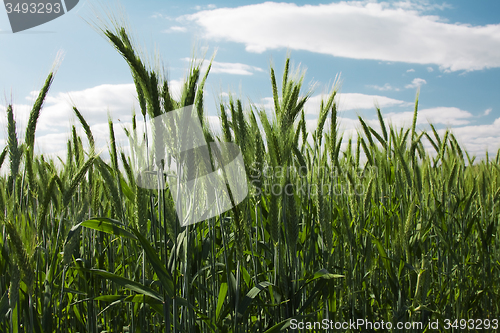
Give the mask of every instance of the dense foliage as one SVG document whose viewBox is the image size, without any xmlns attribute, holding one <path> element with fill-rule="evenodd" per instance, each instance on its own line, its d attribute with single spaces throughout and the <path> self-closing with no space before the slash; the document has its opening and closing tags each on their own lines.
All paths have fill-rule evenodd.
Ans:
<svg viewBox="0 0 500 333">
<path fill-rule="evenodd" d="M 54 76 L 50 73 L 31 111 L 23 142 L 20 142 L 12 106 L 8 105 L 8 144 L 0 156 L 5 175 L 0 178 L 0 248 L 0 332 L 272 332 L 288 329 L 292 318 L 302 321 L 345 321 L 361 318 L 373 321 L 425 321 L 440 319 L 498 318 L 500 311 L 500 231 L 500 150 L 495 159 L 473 160 L 448 130 L 442 137 L 433 127 L 429 133 L 416 129 L 418 96 L 412 125 L 409 129 L 387 126 L 379 109 L 377 126 L 360 118 L 359 136 L 345 139 L 339 129 L 335 99 L 337 85 L 321 103 L 316 130 L 308 132 L 303 108 L 311 92 L 302 93 L 303 72 L 292 71 L 287 58 L 280 88 L 273 67 L 270 71 L 274 104 L 273 115 L 254 105 L 246 107 L 235 96 L 220 104 L 221 133 L 212 132 L 205 117 L 202 92 L 208 72 L 202 77 L 199 64 L 192 64 L 179 100 L 173 98 L 164 74 L 144 64 L 123 28 L 101 30 L 130 66 L 137 90 L 141 113 L 126 132 L 129 137 L 136 137 L 141 122 L 191 104 L 196 108 L 207 142 L 236 142 L 242 151 L 250 193 L 244 201 L 223 215 L 181 228 L 169 189 L 146 190 L 137 186 L 130 155 L 116 146 L 113 125 L 110 120 L 110 161 L 105 161 L 97 154 L 91 129 L 78 109 L 73 109 L 87 136 L 82 139 L 74 126 L 67 144 L 67 160 L 59 162 L 34 153 L 36 123 Z M 434 147 L 435 153 L 424 150 L 425 141 Z"/>
</svg>

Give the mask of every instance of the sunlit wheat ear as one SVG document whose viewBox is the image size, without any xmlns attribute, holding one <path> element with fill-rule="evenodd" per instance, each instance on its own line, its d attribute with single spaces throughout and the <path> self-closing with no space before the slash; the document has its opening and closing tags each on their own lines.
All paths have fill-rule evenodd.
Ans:
<svg viewBox="0 0 500 333">
<path fill-rule="evenodd" d="M 54 72 L 50 72 L 46 80 L 36 99 L 30 114 L 26 131 L 25 138 L 25 142 L 27 146 L 32 148 L 34 144 L 36 127 L 40 114 L 43 104 L 46 98 L 54 79 Z M 58 60 L 56 66 L 60 63 Z"/>
<path fill-rule="evenodd" d="M 7 144 L 8 144 L 10 163 L 10 175 L 13 176 L 17 175 L 19 168 L 20 161 L 21 157 L 21 153 L 18 142 L 16 130 L 16 123 L 14 117 L 12 105 L 7 106 L 8 133 Z"/>
<path fill-rule="evenodd" d="M 73 107 L 73 110 L 80 122 L 86 134 L 87 138 L 89 142 L 90 150 L 89 155 L 93 155 L 95 151 L 95 143 L 93 135 L 91 131 L 90 127 L 80 112 L 77 107 Z"/>
<path fill-rule="evenodd" d="M 0 154 L 0 170 L 5 160 L 7 155 L 9 152 L 9 148 L 7 145 L 2 151 Z"/>
</svg>

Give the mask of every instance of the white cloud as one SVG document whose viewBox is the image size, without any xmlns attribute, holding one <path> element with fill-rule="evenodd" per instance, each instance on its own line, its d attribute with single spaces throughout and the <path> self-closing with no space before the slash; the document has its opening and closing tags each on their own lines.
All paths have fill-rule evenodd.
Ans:
<svg viewBox="0 0 500 333">
<path fill-rule="evenodd" d="M 432 123 L 437 127 L 449 127 L 459 142 L 470 154 L 483 158 L 487 149 L 493 155 L 500 149 L 500 117 L 491 124 L 471 125 L 471 120 L 475 118 L 470 112 L 454 107 L 436 107 L 418 110 L 417 124 L 419 128 L 425 130 L 429 128 L 428 124 Z M 381 109 L 388 106 L 407 106 L 414 103 L 408 103 L 381 96 L 366 95 L 353 93 L 342 93 L 338 95 L 340 100 L 339 111 L 346 111 L 356 109 L 372 109 L 376 99 Z M 321 98 L 327 96 L 317 95 L 310 98 L 305 107 L 307 115 L 306 120 L 308 130 L 312 132 L 316 129 Z M 397 128 L 412 126 L 414 111 L 400 112 L 384 113 L 384 120 L 387 125 L 391 124 Z M 358 120 L 344 117 L 340 114 L 338 118 L 340 130 L 344 135 L 344 141 L 342 145 L 342 149 L 346 148 L 348 137 L 356 138 L 360 125 Z M 265 108 L 270 115 L 274 107 L 272 97 L 266 97 L 258 106 Z M 364 117 L 365 121 L 376 130 L 380 129 L 379 121 L 377 117 L 372 118 Z M 430 154 L 434 154 L 432 147 L 424 141 L 424 146 L 429 149 Z M 445 129 L 440 129 L 438 133 L 443 137 Z M 326 121 L 325 128 L 329 129 L 329 117 Z"/>
<path fill-rule="evenodd" d="M 427 67 L 427 71 L 429 72 L 433 72 L 435 70 L 431 67 Z"/>
<path fill-rule="evenodd" d="M 368 95 L 356 93 L 340 93 L 336 96 L 335 101 L 337 104 L 337 110 L 341 112 L 344 111 L 358 110 L 375 109 L 375 104 L 381 108 L 393 106 L 405 106 L 409 104 L 406 102 L 384 96 L 372 95 Z M 321 104 L 321 100 L 326 100 L 328 96 L 319 94 L 319 95 L 311 96 L 304 106 L 304 110 L 307 115 L 313 115 L 318 116 Z M 255 106 L 265 109 L 270 114 L 272 114 L 274 109 L 273 97 L 266 97 L 261 99 L 261 103 L 259 103 Z"/>
<path fill-rule="evenodd" d="M 374 109 L 376 104 L 381 108 L 393 106 L 405 106 L 409 103 L 383 96 L 373 95 L 369 95 L 358 93 L 340 93 L 336 96 L 335 100 L 337 104 L 337 108 L 340 112 L 345 111 L 367 109 Z M 328 96 L 319 94 L 309 98 L 304 107 L 305 113 L 308 115 L 318 115 L 320 110 L 321 100 L 326 100 Z M 261 98 L 261 102 L 256 106 L 266 109 L 271 114 L 274 109 L 274 103 L 272 97 Z"/>
<path fill-rule="evenodd" d="M 315 52 L 341 57 L 422 64 L 435 64 L 445 71 L 476 70 L 500 66 L 500 24 L 492 24 L 481 26 L 473 26 L 469 24 L 453 24 L 445 22 L 439 17 L 424 14 L 421 10 L 430 8 L 425 3 L 401 2 L 392 5 L 386 2 L 378 3 L 371 1 L 342 1 L 337 3 L 299 6 L 292 3 L 280 3 L 268 2 L 231 8 L 223 8 L 202 11 L 194 14 L 183 16 L 182 19 L 194 22 L 202 28 L 204 36 L 210 39 L 231 41 L 245 44 L 247 51 L 260 53 L 270 49 L 285 48 Z"/>
<path fill-rule="evenodd" d="M 343 139 L 342 148 L 347 145 L 349 137 L 357 137 L 357 130 L 360 126 L 359 120 L 357 119 L 346 118 L 338 115 L 337 119 L 339 127 L 339 133 L 343 134 Z M 306 127 L 309 133 L 313 133 L 317 129 L 318 119 L 316 118 L 314 119 L 306 119 Z M 324 129 L 326 132 L 330 127 L 330 123 L 331 119 L 327 118 L 325 122 Z M 310 134 L 308 138 L 311 138 Z"/>
<path fill-rule="evenodd" d="M 466 119 L 474 117 L 468 112 L 455 107 L 434 107 L 436 108 L 431 108 L 419 110 L 418 113 L 417 124 L 419 125 L 431 123 L 452 126 L 466 125 L 470 123 L 470 121 Z M 385 118 L 396 126 L 410 126 L 414 115 L 413 111 L 407 111 L 409 112 L 388 113 L 383 117 Z"/>
<path fill-rule="evenodd" d="M 106 141 L 109 137 L 108 122 L 108 110 L 115 122 L 117 138 L 121 131 L 120 126 L 130 121 L 133 107 L 139 115 L 141 110 L 138 105 L 134 84 L 119 84 L 115 85 L 105 84 L 88 89 L 66 93 L 49 94 L 46 99 L 37 123 L 36 144 L 40 151 L 50 154 L 65 151 L 66 141 L 69 136 L 69 126 L 73 123 L 79 129 L 80 125 L 73 111 L 73 105 L 76 106 L 92 129 L 96 142 L 101 141 L 106 147 Z M 19 104 L 14 104 L 13 108 L 17 126 L 18 139 L 22 140 L 31 108 L 31 105 Z M 180 81 L 170 80 L 170 90 L 175 98 L 179 98 L 182 85 Z M 0 106 L 0 125 L 6 126 L 5 107 Z M 37 96 L 39 92 L 32 92 L 25 98 L 32 102 L 33 96 Z M 5 137 L 6 131 L 2 133 Z"/>
<path fill-rule="evenodd" d="M 390 98 L 385 96 L 373 95 L 369 95 L 357 93 L 340 93 L 338 99 L 338 109 L 341 111 L 353 110 L 364 109 L 374 109 L 376 104 L 381 108 L 393 106 L 403 106 L 407 104 L 407 103 L 403 101 Z"/>
<path fill-rule="evenodd" d="M 500 148 L 500 118 L 495 119 L 491 124 L 469 125 L 469 119 L 474 116 L 466 111 L 451 107 L 435 107 L 437 108 L 423 109 L 418 111 L 417 125 L 423 129 L 427 129 L 429 122 L 437 126 L 444 125 L 451 130 L 463 149 L 467 150 L 470 155 L 474 155 L 483 158 L 487 150 L 491 155 L 495 155 Z M 407 128 L 411 125 L 413 117 L 413 112 L 404 112 L 400 113 L 389 113 L 384 115 L 384 120 L 386 125 L 391 124 L 399 128 L 403 126 Z M 350 135 L 356 136 L 356 129 L 360 128 L 359 121 L 352 119 L 340 118 L 340 127 L 345 130 L 344 140 Z M 380 129 L 378 118 L 364 120 L 376 130 Z M 428 148 L 430 153 L 435 154 L 434 149 L 424 140 L 424 146 Z M 438 133 L 442 138 L 446 129 L 438 129 Z M 311 122 L 315 125 L 317 120 Z"/>
<path fill-rule="evenodd" d="M 400 8 L 409 10 L 426 11 L 439 10 L 443 10 L 449 8 L 454 8 L 449 4 L 445 3 L 441 4 L 430 4 L 428 1 L 424 0 L 406 0 L 404 1 L 399 1 L 392 4 L 393 7 Z"/>
<path fill-rule="evenodd" d="M 207 116 L 208 122 L 211 129 L 215 134 L 219 134 L 223 131 L 221 130 L 222 128 L 221 121 L 219 117 L 220 116 Z"/>
<path fill-rule="evenodd" d="M 76 125 L 80 134 L 85 137 L 72 110 L 73 103 L 77 106 L 90 125 L 99 148 L 107 148 L 109 133 L 107 118 L 107 111 L 111 111 L 115 124 L 115 134 L 119 143 L 125 148 L 128 143 L 124 133 L 121 129 L 122 125 L 130 125 L 130 118 L 132 107 L 136 108 L 136 112 L 140 114 L 136 99 L 134 84 L 122 84 L 120 85 L 103 85 L 79 91 L 49 95 L 42 111 L 37 128 L 36 145 L 44 154 L 57 154 L 64 157 L 66 149 L 66 142 L 70 135 L 68 130 L 71 118 Z M 436 107 L 419 110 L 417 125 L 424 126 L 429 122 L 438 125 L 449 126 L 457 138 L 472 155 L 483 156 L 487 149 L 493 154 L 500 148 L 500 117 L 490 124 L 470 124 L 474 117 L 470 112 L 454 107 Z M 339 93 L 337 100 L 340 111 L 373 109 L 376 102 L 382 108 L 393 106 L 409 106 L 407 102 L 382 96 L 353 93 Z M 18 130 L 18 137 L 22 140 L 32 102 L 39 92 L 31 92 L 26 98 L 27 104 L 15 104 L 14 108 Z M 318 114 L 321 99 L 328 97 L 324 95 L 313 95 L 305 106 L 308 115 L 307 126 L 311 129 L 315 128 L 318 119 L 310 119 Z M 398 126 L 410 126 L 413 116 L 413 112 L 389 113 L 385 114 L 386 121 Z M 341 129 L 345 131 L 345 138 L 355 134 L 360 125 L 356 119 L 340 118 L 341 124 Z M 220 132 L 220 120 L 215 116 L 207 116 L 211 128 L 216 132 Z M 173 80 L 169 82 L 174 95 L 180 96 L 181 82 Z M 0 124 L 5 128 L 6 119 L 4 106 L 0 105 Z M 273 107 L 272 98 L 266 98 L 263 105 L 270 111 Z M 370 125 L 377 126 L 378 120 L 374 119 L 367 120 Z M 483 114 L 490 115 L 493 109 L 489 107 Z M 5 142 L 4 137 L 0 139 L 0 143 Z M 118 123 L 117 118 L 123 120 Z"/>
<path fill-rule="evenodd" d="M 387 83 L 383 86 L 373 85 L 368 85 L 368 87 L 381 91 L 399 91 L 400 89 L 396 87 L 391 86 L 389 83 Z"/>
<path fill-rule="evenodd" d="M 182 32 L 186 32 L 187 30 L 187 28 L 185 27 L 177 26 L 173 26 L 168 29 L 162 31 L 163 33 L 167 33 Z"/>
<path fill-rule="evenodd" d="M 129 116 L 133 107 L 139 110 L 136 100 L 136 92 L 134 84 L 121 84 L 115 85 L 106 84 L 79 91 L 75 91 L 67 93 L 58 93 L 55 95 L 49 95 L 46 99 L 44 107 L 40 116 L 37 128 L 41 130 L 52 131 L 57 131 L 57 127 L 67 126 L 69 119 L 76 118 L 71 106 L 75 105 L 90 124 L 98 122 L 106 122 L 108 110 L 113 115 L 119 117 Z"/>
<path fill-rule="evenodd" d="M 252 75 L 256 72 L 261 72 L 265 71 L 261 68 L 240 63 L 235 63 L 221 62 L 213 61 L 212 66 L 209 73 L 221 73 L 237 75 Z M 208 68 L 209 62 L 208 60 L 204 60 L 202 66 L 202 71 L 204 71 Z M 183 58 L 184 61 L 191 62 L 192 59 L 188 58 Z"/>
<path fill-rule="evenodd" d="M 45 155 L 54 156 L 58 156 L 65 160 L 67 152 L 67 141 L 71 136 L 71 132 L 66 130 L 57 133 L 43 134 L 37 134 L 36 139 L 36 145 L 39 151 Z M 96 151 L 102 157 L 105 159 L 109 157 L 108 149 L 109 145 L 109 126 L 107 122 L 102 122 L 90 126 L 95 141 Z M 128 149 L 129 142 L 123 129 L 124 126 L 131 128 L 131 123 L 127 122 L 123 123 L 117 122 L 115 118 L 113 125 L 116 143 L 118 148 Z M 85 134 L 80 125 L 76 125 L 78 135 L 82 137 L 84 147 L 88 148 Z M 138 121 L 138 126 L 142 122 Z"/>
<path fill-rule="evenodd" d="M 500 118 L 497 118 L 492 124 L 458 127 L 451 129 L 457 138 L 465 147 L 470 154 L 478 156 L 484 156 L 486 151 L 489 151 L 490 155 L 495 155 L 500 148 Z"/>
<path fill-rule="evenodd" d="M 158 19 L 156 18 L 171 20 L 172 18 L 168 16 L 161 13 L 155 13 L 150 17 L 156 19 Z"/>
<path fill-rule="evenodd" d="M 419 78 L 415 78 L 412 82 L 412 83 L 405 86 L 407 89 L 420 87 L 422 85 L 427 83 L 426 80 Z"/>
<path fill-rule="evenodd" d="M 414 72 L 416 71 L 412 68 L 413 69 L 409 69 L 405 72 Z"/>
<path fill-rule="evenodd" d="M 339 111 L 343 111 L 367 109 L 374 109 L 376 104 L 381 108 L 393 106 L 403 106 L 407 104 L 406 102 L 379 95 L 369 95 L 358 93 L 339 93 L 336 97 L 336 101 Z M 328 97 L 324 95 L 314 95 L 306 103 L 305 108 L 306 114 L 313 114 L 317 115 L 319 112 L 321 100 Z M 270 104 L 272 107 L 272 99 L 269 97 Z"/>
<path fill-rule="evenodd" d="M 462 126 L 455 125 L 449 127 L 463 149 L 465 149 L 471 156 L 484 157 L 487 150 L 491 155 L 495 155 L 500 148 L 500 118 L 497 118 L 493 123 L 489 124 Z M 473 117 L 468 112 L 452 108 L 439 107 L 433 109 L 421 110 L 419 113 L 417 124 L 424 127 L 428 124 L 427 120 L 432 120 L 433 125 L 450 124 L 449 120 L 453 118 L 452 123 L 461 123 L 463 119 Z M 360 122 L 356 119 L 338 117 L 340 130 L 344 134 L 343 139 L 342 149 L 346 149 L 349 136 L 350 137 L 356 138 L 358 130 L 360 130 Z M 391 124 L 398 127 L 403 126 L 407 129 L 411 124 L 413 116 L 413 112 L 407 112 L 403 113 L 395 113 L 383 115 L 386 125 Z M 377 118 L 371 119 L 363 118 L 367 123 L 376 130 L 380 132 L 380 126 Z M 450 116 L 450 119 L 426 117 L 439 110 L 446 113 Z M 306 120 L 308 130 L 312 132 L 316 129 L 317 123 L 317 118 Z M 424 145 L 430 154 L 435 154 L 434 148 L 423 138 Z M 442 138 L 446 129 L 438 129 L 438 133 Z M 329 129 L 329 119 L 326 120 L 325 129 Z"/>
<path fill-rule="evenodd" d="M 217 8 L 218 7 L 214 4 L 207 4 L 209 5 L 202 6 L 198 5 L 193 8 L 198 11 L 202 10 L 206 10 L 206 9 L 208 10 Z"/>
</svg>

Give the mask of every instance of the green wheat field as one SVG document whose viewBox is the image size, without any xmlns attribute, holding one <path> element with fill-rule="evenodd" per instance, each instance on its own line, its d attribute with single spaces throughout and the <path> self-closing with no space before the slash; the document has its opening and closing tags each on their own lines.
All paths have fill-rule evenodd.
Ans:
<svg viewBox="0 0 500 333">
<path fill-rule="evenodd" d="M 292 331 L 291 322 L 368 320 L 396 323 L 483 319 L 492 325 L 500 316 L 500 152 L 480 160 L 469 155 L 449 130 L 441 136 L 432 125 L 430 131 L 417 130 L 418 94 L 411 128 L 397 128 L 384 123 L 382 112 L 377 109 L 379 123 L 375 128 L 359 117 L 359 134 L 349 139 L 340 130 L 335 99 L 339 87 L 335 84 L 320 106 L 317 128 L 311 132 L 306 127 L 304 105 L 312 93 L 302 88 L 304 73 L 293 69 L 288 58 L 282 74 L 270 69 L 274 107 L 272 114 L 255 105 L 246 106 L 234 96 L 219 105 L 221 133 L 211 131 L 204 111 L 203 88 L 210 69 L 201 73 L 201 64 L 193 63 L 187 75 L 180 99 L 173 98 L 164 73 L 148 65 L 131 41 L 129 31 L 119 26 L 100 30 L 128 64 L 136 86 L 140 110 L 125 133 L 130 138 L 136 138 L 144 121 L 179 108 L 194 105 L 207 142 L 235 142 L 241 149 L 249 191 L 247 199 L 221 215 L 186 227 L 179 223 L 171 193 L 159 185 L 157 190 L 138 188 L 129 151 L 116 146 L 113 122 L 109 122 L 109 160 L 99 156 L 91 130 L 77 105 L 73 110 L 79 122 L 68 139 L 66 161 L 34 153 L 36 124 L 55 74 L 50 73 L 33 105 L 25 131 L 19 132 L 12 106 L 7 107 L 7 145 L 1 153 L 0 202 L 0 332 L 269 332 Z M 402 332 L 436 331 L 426 327 Z M 446 332 L 465 332 L 458 326 Z M 79 137 L 80 125 L 86 135 Z"/>
</svg>

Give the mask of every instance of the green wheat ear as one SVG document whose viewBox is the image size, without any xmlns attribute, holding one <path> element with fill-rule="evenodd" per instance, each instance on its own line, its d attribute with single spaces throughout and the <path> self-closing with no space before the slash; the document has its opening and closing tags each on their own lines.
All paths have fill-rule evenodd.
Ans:
<svg viewBox="0 0 500 333">
<path fill-rule="evenodd" d="M 37 231 L 38 236 L 41 238 L 43 232 L 46 228 L 46 218 L 49 207 L 50 201 L 52 197 L 57 184 L 61 183 L 59 178 L 57 174 L 53 174 L 50 179 L 48 183 L 47 189 L 45 193 L 45 197 L 43 198 L 39 207 Z"/>
<path fill-rule="evenodd" d="M 269 212 L 268 216 L 269 218 L 268 222 L 270 227 L 270 233 L 272 240 L 275 245 L 278 244 L 279 240 L 279 236 L 280 224 L 279 218 L 278 203 L 278 199 L 275 195 L 271 194 L 270 198 L 269 207 Z"/>
<path fill-rule="evenodd" d="M 17 263 L 21 269 L 22 273 L 23 273 L 24 281 L 29 288 L 31 288 L 33 284 L 34 276 L 32 266 L 22 240 L 15 226 L 9 221 L 5 222 L 6 231 L 9 236 L 11 245 L 17 259 Z"/>
<path fill-rule="evenodd" d="M 1 154 L 0 155 L 0 170 L 6 157 L 9 152 L 8 146 L 6 146 L 3 150 Z"/>
<path fill-rule="evenodd" d="M 77 171 L 75 175 L 71 179 L 69 187 L 66 189 L 63 198 L 63 206 L 67 206 L 73 195 L 76 191 L 81 181 L 87 172 L 90 167 L 92 166 L 96 159 L 96 156 L 91 156 Z"/>
<path fill-rule="evenodd" d="M 10 175 L 14 177 L 18 173 L 21 155 L 21 151 L 19 147 L 16 130 L 16 123 L 14 117 L 12 105 L 7 106 L 8 128 L 8 141 L 7 139 L 10 161 Z"/>
<path fill-rule="evenodd" d="M 10 276 L 11 278 L 8 292 L 9 300 L 9 306 L 12 310 L 16 307 L 19 297 L 19 291 L 20 287 L 21 275 L 17 263 L 11 263 L 11 267 Z"/>
<path fill-rule="evenodd" d="M 90 150 L 90 155 L 93 155 L 95 151 L 95 143 L 93 135 L 91 131 L 90 127 L 80 112 L 77 108 L 78 107 L 73 107 L 73 110 L 78 118 L 86 134 L 87 138 L 89 142 Z"/>
<path fill-rule="evenodd" d="M 26 143 L 28 147 L 33 147 L 35 138 L 35 134 L 37 122 L 39 118 L 42 107 L 54 78 L 54 72 L 50 72 L 34 104 L 30 114 L 26 131 L 25 139 L 25 143 Z"/>
</svg>

